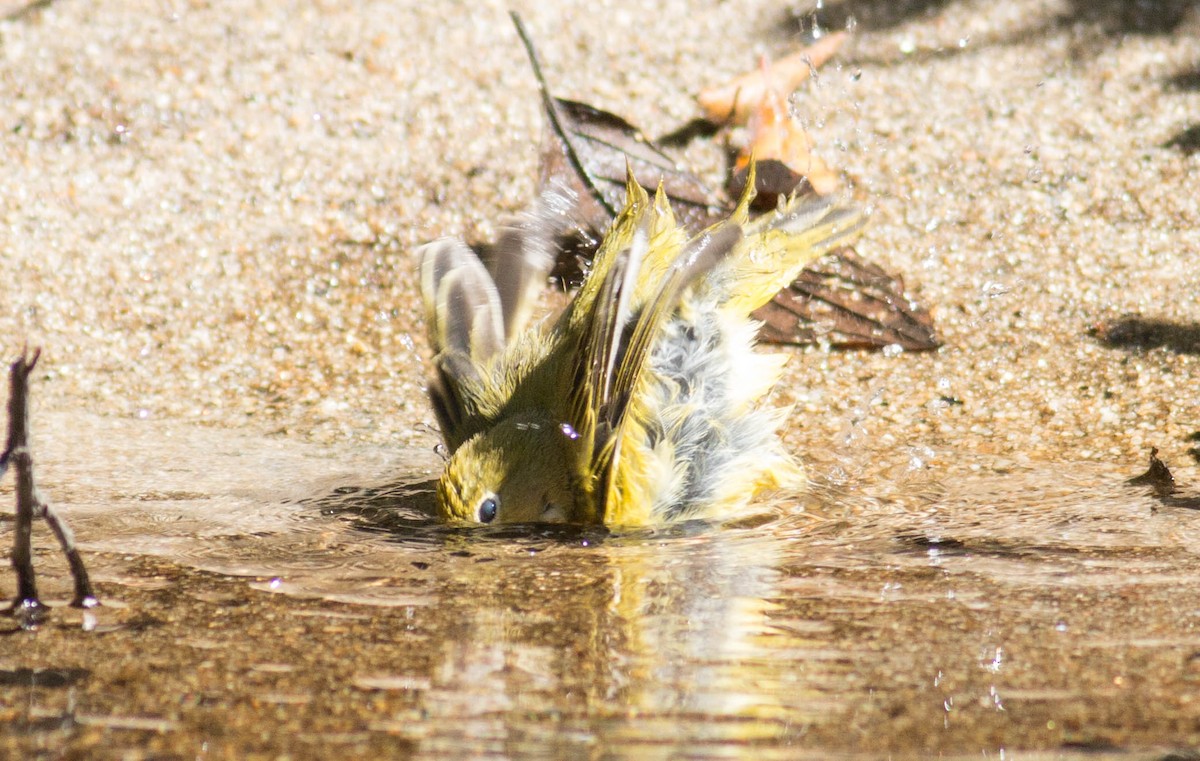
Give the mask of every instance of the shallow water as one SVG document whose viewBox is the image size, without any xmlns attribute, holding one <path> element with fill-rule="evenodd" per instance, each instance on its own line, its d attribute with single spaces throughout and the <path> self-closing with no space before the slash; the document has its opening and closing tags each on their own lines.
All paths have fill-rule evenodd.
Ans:
<svg viewBox="0 0 1200 761">
<path fill-rule="evenodd" d="M 430 521 L 430 479 L 440 464 L 430 451 L 402 457 L 371 450 L 331 452 L 253 435 L 75 415 L 50 418 L 49 427 L 101 446 L 112 471 L 81 465 L 65 439 L 45 442 L 46 488 L 69 515 L 85 547 L 111 602 L 146 582 L 128 571 L 130 558 L 152 554 L 194 569 L 250 578 L 251 593 L 323 603 L 305 615 L 373 620 L 383 608 L 395 612 L 404 629 L 375 626 L 385 659 L 338 657 L 342 678 L 360 693 L 388 695 L 403 707 L 356 723 L 357 731 L 399 740 L 420 758 L 469 753 L 753 758 L 876 752 L 998 753 L 1005 748 L 1056 748 L 1060 752 L 1187 746 L 1200 730 L 1193 698 L 1200 675 L 1200 595 L 1191 583 L 1200 569 L 1200 504 L 1184 495 L 1164 501 L 1123 481 L 1129 475 L 1094 465 L 1029 467 L 939 479 L 926 472 L 879 497 L 866 484 L 816 485 L 808 495 L 782 497 L 741 521 L 616 534 L 599 529 L 503 528 L 470 531 L 445 528 Z M 264 641 L 256 673 L 304 669 Z M 139 646 L 138 627 L 115 625 L 109 635 L 116 650 Z M 283 691 L 291 702 L 320 704 L 322 697 L 302 682 Z M 212 634 L 183 629 L 178 639 L 188 647 Z M 251 694 L 270 703 L 282 693 L 277 685 Z M 337 650 L 337 635 L 314 640 L 313 647 Z M 206 593 L 192 597 L 216 606 L 225 597 Z"/>
<path fill-rule="evenodd" d="M 0 615 L 0 757 L 137 758 L 411 757 L 1164 758 L 1200 758 L 1200 614 L 1194 492 L 1200 319 L 1197 10 L 1183 1 L 829 2 L 814 21 L 806 3 L 477 3 L 451 25 L 437 3 L 0 3 L 0 282 L 0 329 L 9 358 L 24 344 L 45 348 L 33 392 L 35 448 L 44 490 L 75 526 L 105 605 L 86 614 L 61 607 L 34 633 Z M 510 4 L 523 11 L 554 93 L 607 108 L 659 136 L 695 116 L 694 94 L 792 49 L 813 26 L 856 29 L 844 51 L 790 100 L 824 158 L 874 212 L 858 253 L 905 280 L 910 297 L 933 310 L 944 349 L 921 356 L 799 350 L 777 394 L 793 408 L 784 440 L 809 460 L 817 487 L 736 524 L 617 536 L 596 532 L 452 532 L 428 524 L 420 487 L 438 468 L 424 387 L 429 369 L 410 250 L 443 234 L 486 239 L 533 198 L 542 122 L 537 89 L 509 23 Z M 1124 484 L 1158 445 L 1186 488 L 1172 501 Z M 70 596 L 63 563 L 39 528 L 37 565 L 50 602 Z M 726 148 L 720 139 L 694 143 L 683 160 L 711 181 L 723 181 Z M 227 430 L 248 423 L 283 436 Z M 12 528 L 0 509 L 0 543 Z M 204 429 L 164 421 L 213 421 Z"/>
</svg>

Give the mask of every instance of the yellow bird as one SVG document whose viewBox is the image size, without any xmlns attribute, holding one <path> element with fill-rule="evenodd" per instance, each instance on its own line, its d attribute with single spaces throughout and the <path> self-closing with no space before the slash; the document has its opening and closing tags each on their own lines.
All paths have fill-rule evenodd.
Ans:
<svg viewBox="0 0 1200 761">
<path fill-rule="evenodd" d="M 652 200 L 630 174 L 626 204 L 608 231 L 576 296 L 552 325 L 526 327 L 538 291 L 544 283 L 545 265 L 502 239 L 490 271 L 463 242 L 448 238 L 425 245 L 419 252 L 420 280 L 435 357 L 429 392 L 450 454 L 436 489 L 440 517 L 452 523 L 563 522 L 629 527 L 724 515 L 748 503 L 761 489 L 800 485 L 803 468 L 782 448 L 776 429 L 790 410 L 763 408 L 761 398 L 776 384 L 787 356 L 753 352 L 757 324 L 748 315 L 786 286 L 814 259 L 856 237 L 866 222 L 859 210 L 813 194 L 783 201 L 776 212 L 748 221 L 749 191 L 729 218 L 690 238 L 676 223 L 662 189 Z"/>
</svg>

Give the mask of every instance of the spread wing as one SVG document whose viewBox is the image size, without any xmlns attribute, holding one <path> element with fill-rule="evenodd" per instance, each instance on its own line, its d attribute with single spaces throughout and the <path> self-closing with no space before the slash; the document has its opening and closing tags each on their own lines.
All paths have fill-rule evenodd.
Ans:
<svg viewBox="0 0 1200 761">
<path fill-rule="evenodd" d="M 577 337 L 573 361 L 573 380 L 567 407 L 579 442 L 573 467 L 579 480 L 576 489 L 584 504 L 576 506 L 586 514 L 578 517 L 590 522 L 601 520 L 604 508 L 598 501 L 597 461 L 606 457 L 613 429 L 610 403 L 613 397 L 613 384 L 623 347 L 642 264 L 650 246 L 650 231 L 644 219 L 634 219 L 623 215 L 609 232 L 610 238 L 594 268 L 562 319 L 567 334 Z M 629 239 L 618 247 L 613 241 Z"/>
<path fill-rule="evenodd" d="M 506 371 L 495 366 L 501 355 L 527 327 L 554 262 L 552 218 L 562 203 L 553 190 L 547 190 L 521 219 L 502 231 L 495 243 L 480 247 L 482 258 L 459 239 L 446 238 L 424 245 L 418 252 L 421 288 L 431 343 L 435 352 L 435 373 L 428 389 L 450 451 L 487 425 L 488 420 L 504 402 L 503 391 L 491 378 Z"/>
<path fill-rule="evenodd" d="M 421 288 L 430 340 L 434 350 L 435 373 L 429 384 L 429 394 L 447 445 L 453 451 L 484 426 L 484 406 L 487 390 L 485 374 L 487 367 L 505 346 L 502 303 L 494 281 L 473 251 L 458 239 L 442 239 L 425 245 L 418 252 Z"/>
<path fill-rule="evenodd" d="M 578 433 L 585 443 L 580 449 L 579 471 L 591 476 L 583 491 L 589 495 L 586 520 L 603 520 L 613 500 L 619 499 L 614 475 L 620 463 L 620 435 L 629 418 L 630 403 L 647 366 L 651 351 L 664 325 L 675 310 L 684 291 L 726 257 L 742 238 L 740 225 L 732 222 L 709 229 L 680 249 L 679 238 L 665 204 L 650 204 L 648 196 L 631 176 L 627 184 L 627 205 L 611 230 L 574 306 L 578 312 L 567 316 L 568 323 L 578 326 L 579 339 L 576 352 L 576 380 L 570 405 Z M 666 268 L 658 266 L 665 256 L 670 263 Z"/>
<path fill-rule="evenodd" d="M 858 207 L 827 196 L 806 194 L 787 198 L 778 211 L 764 215 L 745 225 L 745 239 L 730 258 L 730 267 L 723 269 L 723 282 L 713 284 L 722 291 L 722 308 L 740 317 L 744 317 L 771 300 L 780 290 L 788 287 L 807 266 L 837 246 L 849 244 L 861 233 L 868 219 Z"/>
<path fill-rule="evenodd" d="M 565 191 L 555 187 L 545 188 L 530 209 L 524 213 L 518 221 L 502 230 L 495 243 L 483 249 L 483 259 L 492 278 L 501 303 L 505 340 L 510 343 L 524 330 L 545 287 L 556 258 L 556 231 L 562 223 L 563 209 L 570 206 L 571 200 L 562 196 Z"/>
</svg>

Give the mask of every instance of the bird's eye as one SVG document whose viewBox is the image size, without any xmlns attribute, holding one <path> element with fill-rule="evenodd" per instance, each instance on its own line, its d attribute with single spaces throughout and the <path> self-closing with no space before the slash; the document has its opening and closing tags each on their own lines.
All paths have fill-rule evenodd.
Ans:
<svg viewBox="0 0 1200 761">
<path fill-rule="evenodd" d="M 477 510 L 479 523 L 490 523 L 496 518 L 499 505 L 498 498 L 494 496 L 489 496 L 481 501 Z"/>
</svg>

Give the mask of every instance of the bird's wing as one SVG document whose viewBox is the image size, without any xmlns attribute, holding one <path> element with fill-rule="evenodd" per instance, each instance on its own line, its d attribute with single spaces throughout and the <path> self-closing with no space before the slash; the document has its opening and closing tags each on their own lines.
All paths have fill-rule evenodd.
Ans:
<svg viewBox="0 0 1200 761">
<path fill-rule="evenodd" d="M 579 519 L 591 522 L 602 518 L 595 464 L 610 454 L 611 427 L 608 411 L 615 371 L 619 361 L 638 286 L 638 277 L 651 241 L 646 193 L 631 181 L 627 205 L 608 233 L 592 269 L 569 308 L 560 319 L 559 334 L 574 344 L 566 394 L 566 410 L 578 440 L 572 465 L 577 483 Z"/>
<path fill-rule="evenodd" d="M 622 443 L 626 429 L 634 424 L 632 402 L 647 368 L 653 347 L 668 319 L 674 314 L 685 291 L 708 273 L 727 256 L 742 237 L 740 225 L 729 223 L 711 228 L 689 242 L 667 271 L 651 297 L 639 310 L 633 323 L 626 328 L 618 362 L 614 366 L 608 385 L 610 390 L 606 408 L 606 424 L 611 432 L 608 446 L 598 452 L 593 467 L 599 477 L 598 494 L 603 495 L 603 515 L 606 522 L 612 522 L 622 509 L 620 501 L 644 496 L 624 493 L 637 479 L 622 478 L 623 458 Z M 630 467 L 641 467 L 646 463 L 632 463 Z"/>
<path fill-rule="evenodd" d="M 564 320 L 568 329 L 578 335 L 570 408 L 576 430 L 585 444 L 579 448 L 577 467 L 589 482 L 583 490 L 589 497 L 584 520 L 604 519 L 612 501 L 617 500 L 615 472 L 621 463 L 620 441 L 632 400 L 648 362 L 652 348 L 666 321 L 674 312 L 684 291 L 729 254 L 742 236 L 740 225 L 730 222 L 715 226 L 683 246 L 665 200 L 657 199 L 654 204 L 630 173 L 627 183 L 627 202 L 601 247 L 594 266 Z"/>
<path fill-rule="evenodd" d="M 780 210 L 760 217 L 745 226 L 745 237 L 730 257 L 728 265 L 712 285 L 721 291 L 718 301 L 731 313 L 743 318 L 772 299 L 779 291 L 792 283 L 804 268 L 837 246 L 849 244 L 862 232 L 867 218 L 858 207 L 824 196 L 809 193 L 787 199 Z"/>
<path fill-rule="evenodd" d="M 434 349 L 436 373 L 429 386 L 429 393 L 447 445 L 452 451 L 482 427 L 482 407 L 486 391 L 484 369 L 504 348 L 504 325 L 501 301 L 494 281 L 473 251 L 458 239 L 441 239 L 425 245 L 418 252 L 421 288 L 431 343 Z"/>
<path fill-rule="evenodd" d="M 575 202 L 570 188 L 550 184 L 540 192 L 536 202 L 515 222 L 502 230 L 495 243 L 484 248 L 483 259 L 494 283 L 500 301 L 506 342 L 510 344 L 519 336 L 528 324 L 555 263 L 557 239 L 562 232 L 564 221 Z"/>
</svg>

